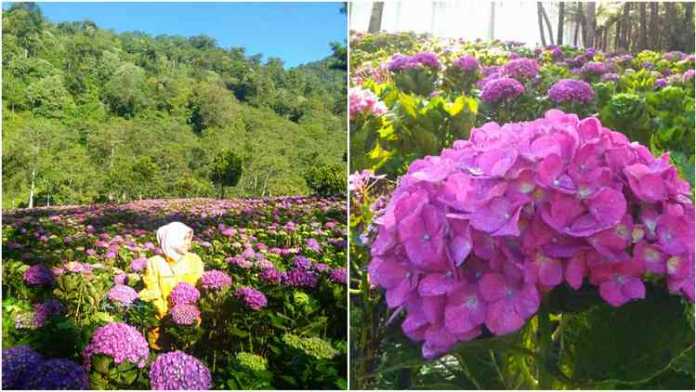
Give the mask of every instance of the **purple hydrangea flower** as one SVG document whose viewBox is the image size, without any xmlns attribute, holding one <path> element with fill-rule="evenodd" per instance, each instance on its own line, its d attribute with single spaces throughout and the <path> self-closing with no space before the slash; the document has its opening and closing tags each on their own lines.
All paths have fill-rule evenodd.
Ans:
<svg viewBox="0 0 696 392">
<path fill-rule="evenodd" d="M 654 88 L 657 89 L 661 89 L 667 86 L 667 80 L 664 78 L 660 78 L 656 80 L 655 81 Z"/>
<path fill-rule="evenodd" d="M 488 81 L 483 87 L 481 94 L 481 98 L 484 102 L 491 103 L 498 103 L 505 100 L 513 99 L 524 93 L 525 89 L 523 85 L 518 81 L 514 79 L 506 77 L 502 77 Z"/>
<path fill-rule="evenodd" d="M 128 286 L 120 284 L 115 286 L 108 291 L 107 297 L 111 302 L 119 304 L 128 306 L 132 304 L 138 297 L 138 293 L 132 288 Z"/>
<path fill-rule="evenodd" d="M 465 55 L 456 59 L 452 64 L 464 72 L 474 72 L 479 70 L 480 66 L 478 60 L 473 56 L 469 55 Z"/>
<path fill-rule="evenodd" d="M 218 270 L 211 270 L 203 273 L 200 279 L 201 287 L 208 290 L 221 290 L 230 287 L 232 283 L 232 278 L 226 273 L 222 271 Z"/>
<path fill-rule="evenodd" d="M 184 304 L 176 305 L 170 309 L 170 314 L 175 324 L 180 325 L 194 325 L 200 318 L 200 311 L 196 305 Z"/>
<path fill-rule="evenodd" d="M 440 70 L 440 63 L 437 55 L 431 52 L 421 52 L 412 56 L 408 56 L 400 54 L 393 55 L 387 66 L 388 70 L 393 72 L 424 67 L 436 70 Z"/>
<path fill-rule="evenodd" d="M 605 63 L 599 62 L 587 62 L 580 68 L 580 73 L 587 76 L 600 76 L 608 72 L 608 68 Z"/>
<path fill-rule="evenodd" d="M 43 361 L 42 355 L 36 352 L 27 345 L 20 345 L 2 351 L 2 389 L 6 390 L 11 389 L 20 389 L 21 383 L 28 379 L 35 371 Z"/>
<path fill-rule="evenodd" d="M 140 272 L 144 270 L 147 264 L 147 259 L 144 257 L 139 257 L 137 258 L 132 260 L 131 264 L 130 265 L 131 270 L 135 272 Z"/>
<path fill-rule="evenodd" d="M 35 327 L 39 328 L 43 327 L 47 319 L 64 311 L 64 307 L 61 302 L 55 299 L 50 299 L 43 303 L 34 305 L 34 313 L 33 322 Z"/>
<path fill-rule="evenodd" d="M 312 271 L 301 269 L 293 269 L 288 271 L 282 275 L 282 279 L 284 284 L 291 287 L 303 287 L 314 288 L 318 283 L 318 278 L 316 274 Z"/>
<path fill-rule="evenodd" d="M 522 81 L 530 80 L 536 77 L 539 72 L 539 66 L 536 60 L 525 58 L 519 58 L 511 60 L 502 67 L 502 72 L 504 76 Z"/>
<path fill-rule="evenodd" d="M 591 86 L 585 81 L 570 79 L 562 79 L 555 83 L 548 91 L 548 95 L 551 100 L 557 103 L 573 102 L 580 103 L 588 103 L 594 99 L 595 94 Z"/>
<path fill-rule="evenodd" d="M 85 390 L 90 389 L 90 385 L 88 375 L 85 369 L 75 362 L 67 359 L 50 359 L 43 362 L 34 369 L 21 385 L 21 389 L 48 390 Z"/>
<path fill-rule="evenodd" d="M 311 250 L 318 253 L 321 252 L 321 246 L 317 240 L 313 238 L 310 238 L 306 240 L 306 247 Z"/>
<path fill-rule="evenodd" d="M 314 270 L 320 273 L 322 273 L 330 270 L 330 268 L 327 264 L 323 263 L 316 263 L 314 266 Z"/>
<path fill-rule="evenodd" d="M 603 81 L 615 81 L 619 80 L 620 76 L 616 73 L 605 73 L 601 75 L 600 80 Z"/>
<path fill-rule="evenodd" d="M 347 280 L 347 273 L 346 268 L 342 267 L 338 268 L 336 268 L 332 270 L 329 277 L 332 282 L 340 284 L 346 284 Z"/>
<path fill-rule="evenodd" d="M 253 310 L 259 310 L 263 308 L 267 305 L 267 298 L 262 292 L 250 287 L 243 287 L 238 289 L 235 293 L 236 296 L 243 301 L 246 306 Z"/>
<path fill-rule="evenodd" d="M 159 390 L 205 390 L 212 388 L 212 379 L 209 369 L 199 360 L 194 357 L 179 351 L 175 351 L 159 355 L 151 366 L 149 376 L 152 389 Z"/>
<path fill-rule="evenodd" d="M 169 294 L 169 301 L 172 306 L 183 304 L 195 304 L 200 297 L 200 292 L 193 286 L 188 283 L 184 282 L 179 282 Z"/>
<path fill-rule="evenodd" d="M 308 270 L 312 268 L 312 262 L 307 258 L 303 256 L 299 255 L 293 259 L 293 267 L 299 269 Z"/>
<path fill-rule="evenodd" d="M 33 265 L 26 270 L 23 276 L 25 283 L 32 286 L 51 286 L 54 281 L 54 276 L 52 272 L 49 268 L 41 264 L 37 264 Z"/>
<path fill-rule="evenodd" d="M 244 269 L 249 269 L 253 267 L 253 262 L 241 256 L 235 256 L 231 257 L 226 257 L 225 261 L 230 264 L 238 267 Z"/>
<path fill-rule="evenodd" d="M 259 276 L 261 280 L 269 284 L 279 284 L 282 280 L 282 273 L 273 267 L 271 268 L 267 268 L 262 271 Z"/>
<path fill-rule="evenodd" d="M 112 358 L 117 365 L 125 361 L 135 364 L 140 368 L 144 367 L 149 354 L 149 347 L 147 342 L 137 329 L 127 324 L 114 322 L 101 327 L 97 328 L 91 338 L 90 342 L 83 352 L 84 363 L 87 368 L 91 367 L 91 359 L 93 355 L 104 355 Z"/>
<path fill-rule="evenodd" d="M 115 285 L 125 285 L 127 280 L 127 275 L 123 273 L 122 273 L 115 275 L 113 280 Z"/>
</svg>

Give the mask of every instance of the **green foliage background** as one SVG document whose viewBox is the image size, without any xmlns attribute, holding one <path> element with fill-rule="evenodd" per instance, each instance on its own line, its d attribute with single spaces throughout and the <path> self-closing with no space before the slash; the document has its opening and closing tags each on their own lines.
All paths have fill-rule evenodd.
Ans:
<svg viewBox="0 0 696 392">
<path fill-rule="evenodd" d="M 31 3 L 18 3 L 3 12 L 3 189 L 3 209 L 27 205 L 33 179 L 35 205 L 79 203 L 98 201 L 126 201 L 141 198 L 211 196 L 217 193 L 210 179 L 211 163 L 218 151 L 231 150 L 243 160 L 243 174 L 238 185 L 225 193 L 230 196 L 260 196 L 310 193 L 302 175 L 309 167 L 325 165 L 346 165 L 342 158 L 346 150 L 345 107 L 345 46 L 333 43 L 334 56 L 287 70 L 277 57 L 262 62 L 260 55 L 248 56 L 242 48 L 222 49 L 209 37 L 151 36 L 135 32 L 117 34 L 100 28 L 90 21 L 53 24 L 43 18 L 39 7 Z"/>
</svg>

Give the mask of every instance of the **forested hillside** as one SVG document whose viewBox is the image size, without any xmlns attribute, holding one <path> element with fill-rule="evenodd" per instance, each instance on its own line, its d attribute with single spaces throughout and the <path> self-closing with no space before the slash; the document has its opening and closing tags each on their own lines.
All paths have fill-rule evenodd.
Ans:
<svg viewBox="0 0 696 392">
<path fill-rule="evenodd" d="M 246 55 L 244 48 L 220 48 L 211 37 L 150 36 L 136 32 L 119 34 L 103 29 L 88 21 L 53 24 L 43 17 L 39 7 L 26 2 L 3 10 L 3 114 L 3 209 L 27 205 L 33 192 L 35 205 L 121 201 L 143 198 L 211 196 L 217 193 L 210 179 L 210 162 L 220 150 L 232 150 L 243 160 L 243 174 L 237 186 L 227 189 L 227 196 L 253 196 L 309 193 L 303 175 L 310 167 L 345 165 L 346 136 L 345 115 L 345 48 L 335 44 L 333 57 L 287 70 L 280 59 Z"/>
</svg>

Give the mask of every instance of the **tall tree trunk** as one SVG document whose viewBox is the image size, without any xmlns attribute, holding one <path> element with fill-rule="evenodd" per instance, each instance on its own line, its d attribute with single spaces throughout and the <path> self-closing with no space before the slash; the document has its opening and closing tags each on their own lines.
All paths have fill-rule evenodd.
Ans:
<svg viewBox="0 0 696 392">
<path fill-rule="evenodd" d="M 694 2 L 688 2 L 684 3 L 685 11 L 685 19 L 684 23 L 686 27 L 686 33 L 684 36 L 684 47 L 681 48 L 682 51 L 689 53 L 693 53 L 695 49 L 695 43 L 694 8 Z"/>
<path fill-rule="evenodd" d="M 630 41 L 629 43 L 630 37 L 631 28 L 630 17 L 630 7 L 631 3 L 627 1 L 624 5 L 622 19 L 622 32 L 621 47 L 627 50 L 630 50 Z"/>
<path fill-rule="evenodd" d="M 585 21 L 583 25 L 583 31 L 586 31 L 584 45 L 585 47 L 589 47 L 593 46 L 595 40 L 596 22 L 596 2 L 585 2 L 586 11 L 583 13 Z"/>
<path fill-rule="evenodd" d="M 558 21 L 557 32 L 557 37 L 556 42 L 559 46 L 564 44 L 563 43 L 564 24 L 565 14 L 565 3 L 561 1 L 561 2 L 558 3 L 559 9 Z"/>
<path fill-rule="evenodd" d="M 647 40 L 648 40 L 647 29 L 648 28 L 647 23 L 647 7 L 646 3 L 639 3 L 640 21 L 640 36 L 639 40 L 638 49 L 641 50 L 647 49 L 648 45 Z"/>
<path fill-rule="evenodd" d="M 649 31 L 648 38 L 649 40 L 648 45 L 650 49 L 655 50 L 660 50 L 659 44 L 660 32 L 658 28 L 658 2 L 649 2 L 650 10 Z"/>
<path fill-rule="evenodd" d="M 539 28 L 542 47 L 547 47 L 545 33 L 543 23 L 542 8 L 542 4 L 539 2 L 537 2 L 537 8 L 538 24 Z"/>
<path fill-rule="evenodd" d="M 36 170 L 34 167 L 32 170 L 31 182 L 29 198 L 28 203 L 28 208 L 33 208 L 33 202 L 35 187 L 35 182 Z"/>
<path fill-rule="evenodd" d="M 616 22 L 616 33 L 614 39 L 614 50 L 618 50 L 620 48 L 621 44 L 621 18 L 617 17 Z"/>
<path fill-rule="evenodd" d="M 536 3 L 538 4 L 541 10 L 542 16 L 548 30 L 549 36 L 549 41 L 550 45 L 554 45 L 554 37 L 552 28 L 550 20 L 541 2 Z"/>
<path fill-rule="evenodd" d="M 676 7 L 675 3 L 666 2 L 664 3 L 665 11 L 665 15 L 666 23 L 664 23 L 666 40 L 666 44 L 665 49 L 670 50 L 674 50 L 678 49 L 678 35 L 675 28 L 677 23 L 677 16 Z"/>
<path fill-rule="evenodd" d="M 578 40 L 580 31 L 580 27 L 584 18 L 583 6 L 581 2 L 577 2 L 577 7 L 575 21 L 575 26 L 573 40 L 573 46 L 577 47 L 578 45 Z"/>
<path fill-rule="evenodd" d="M 381 25 L 384 3 L 382 2 L 374 2 L 373 5 L 368 30 L 369 33 L 378 33 L 381 29 Z"/>
</svg>

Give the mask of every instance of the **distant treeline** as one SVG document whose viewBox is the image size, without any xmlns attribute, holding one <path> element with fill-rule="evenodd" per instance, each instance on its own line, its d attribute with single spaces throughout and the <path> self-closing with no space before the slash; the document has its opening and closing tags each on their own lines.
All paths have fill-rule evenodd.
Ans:
<svg viewBox="0 0 696 392">
<path fill-rule="evenodd" d="M 238 186 L 228 189 L 226 195 L 249 196 L 309 193 L 304 174 L 314 166 L 345 166 L 346 139 L 345 104 L 346 53 L 343 44 L 333 44 L 333 55 L 316 62 L 285 70 L 281 59 L 271 58 L 262 63 L 262 55 L 247 56 L 243 48 L 221 49 L 211 37 L 150 36 L 142 33 L 113 33 L 88 21 L 53 24 L 45 20 L 37 4 L 16 3 L 3 12 L 3 157 L 3 208 L 34 205 L 124 201 L 142 198 L 210 196 L 218 193 L 210 179 L 211 161 L 222 150 L 234 151 L 243 161 L 243 174 Z"/>
</svg>

